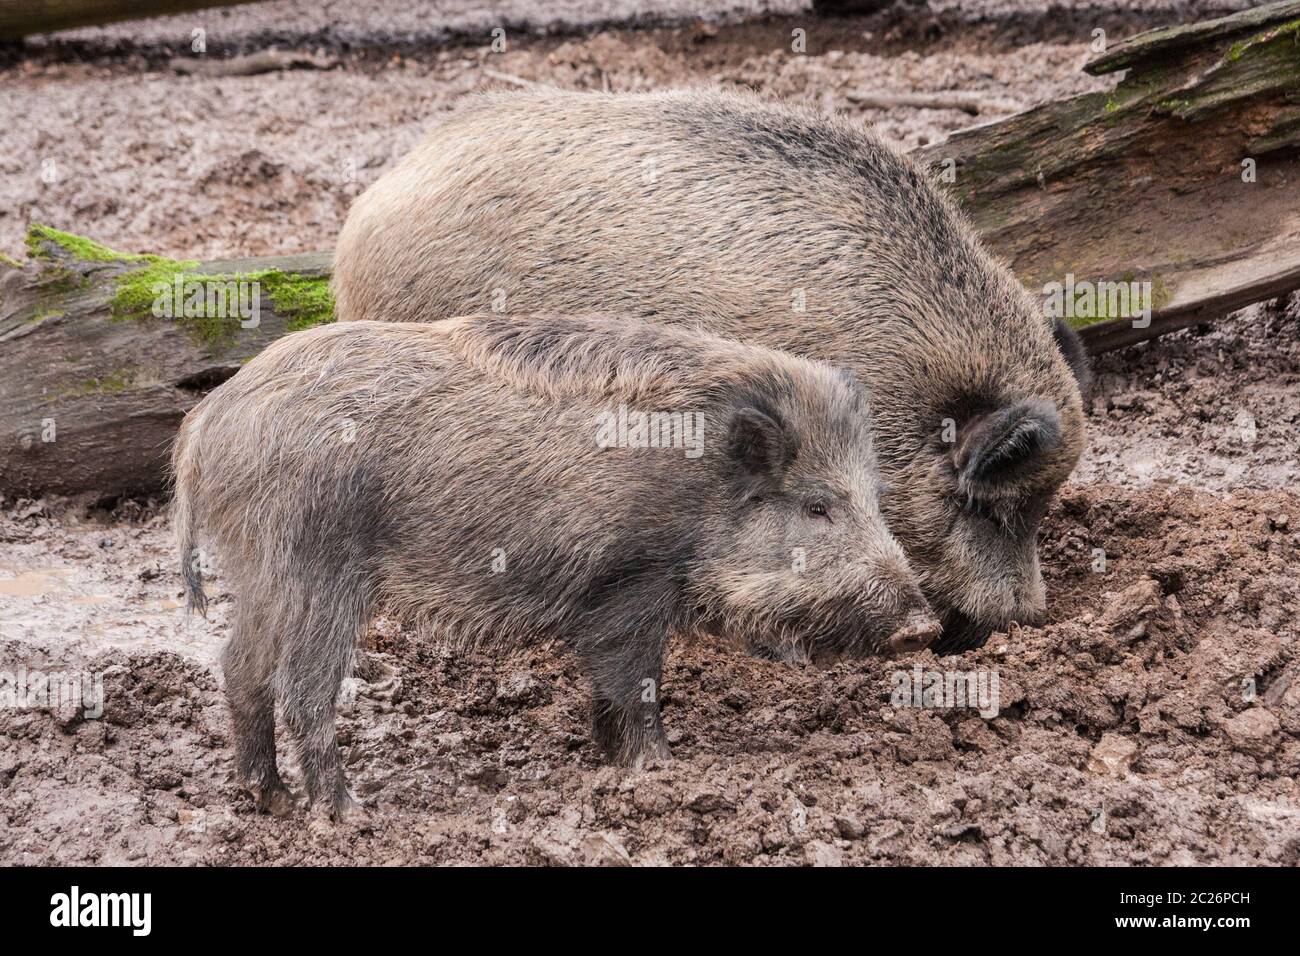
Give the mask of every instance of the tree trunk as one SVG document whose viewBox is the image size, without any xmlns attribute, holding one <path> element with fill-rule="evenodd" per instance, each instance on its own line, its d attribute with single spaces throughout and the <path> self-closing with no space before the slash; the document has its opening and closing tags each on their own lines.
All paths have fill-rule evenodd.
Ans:
<svg viewBox="0 0 1300 956">
<path fill-rule="evenodd" d="M 182 12 L 206 8 L 240 5 L 258 0 L 0 0 L 0 41 L 17 40 L 27 35 Z"/>
</svg>

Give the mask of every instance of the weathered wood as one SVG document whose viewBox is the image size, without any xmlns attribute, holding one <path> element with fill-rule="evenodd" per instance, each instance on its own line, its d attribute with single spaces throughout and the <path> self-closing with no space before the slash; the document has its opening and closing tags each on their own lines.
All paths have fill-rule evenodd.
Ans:
<svg viewBox="0 0 1300 956">
<path fill-rule="evenodd" d="M 1091 354 L 1097 354 L 1137 343 L 1190 326 L 1220 318 L 1248 305 L 1282 296 L 1300 287 L 1300 263 L 1293 257 L 1279 262 L 1266 258 L 1255 258 L 1241 262 L 1230 262 L 1203 269 L 1197 276 L 1189 276 L 1172 299 L 1153 314 L 1150 327 L 1135 327 L 1132 321 L 1117 320 L 1094 323 L 1081 329 L 1080 334 Z"/>
<path fill-rule="evenodd" d="M 0 41 L 16 40 L 28 35 L 183 12 L 206 8 L 240 5 L 260 0 L 0 0 Z"/>
<path fill-rule="evenodd" d="M 1207 42 L 1229 38 L 1234 38 L 1243 32 L 1276 25 L 1300 14 L 1294 1 L 1262 5 L 1225 17 L 1155 29 L 1118 42 L 1084 66 L 1087 72 L 1097 75 L 1119 71 L 1137 64 L 1180 56 L 1186 49 L 1204 46 Z"/>
<path fill-rule="evenodd" d="M 183 74 L 210 76 L 248 76 L 299 68 L 327 70 L 338 65 L 338 61 L 333 57 L 301 51 L 281 50 L 274 46 L 248 54 L 224 59 L 202 59 L 194 57 L 179 57 L 171 59 L 168 64 L 171 71 Z"/>
<path fill-rule="evenodd" d="M 245 361 L 290 328 L 313 324 L 329 313 L 322 306 L 329 256 L 221 261 L 191 267 L 154 258 L 120 257 L 90 244 L 90 256 L 34 232 L 33 257 L 25 265 L 0 261 L 0 421 L 5 422 L 0 448 L 0 493 L 74 493 L 94 491 L 107 496 L 155 492 L 164 488 L 169 443 L 182 417 L 208 390 L 235 373 Z M 233 280 L 256 284 L 258 307 L 255 327 L 242 328 L 238 311 L 230 306 L 187 318 L 158 318 L 140 298 L 174 285 L 178 275 L 183 283 L 210 276 L 219 292 Z"/>
<path fill-rule="evenodd" d="M 1118 43 L 1085 67 L 1091 72 L 1129 71 L 1114 90 L 1053 102 L 1002 121 L 962 131 L 918 154 L 940 177 L 956 175 L 950 187 L 988 242 L 1034 291 L 1072 275 L 1075 281 L 1126 280 L 1151 283 L 1153 305 L 1149 328 L 1135 327 L 1133 319 L 1094 315 L 1077 321 L 1090 351 L 1120 347 L 1223 314 L 1300 287 L 1300 0 L 1288 0 L 1210 21 L 1148 32 Z"/>
</svg>

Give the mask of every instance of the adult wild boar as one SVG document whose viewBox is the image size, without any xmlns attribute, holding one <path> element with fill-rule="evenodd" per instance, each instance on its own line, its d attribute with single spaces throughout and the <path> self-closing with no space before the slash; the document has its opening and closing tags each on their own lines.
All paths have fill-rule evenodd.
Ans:
<svg viewBox="0 0 1300 956">
<path fill-rule="evenodd" d="M 295 333 L 274 343 L 186 415 L 174 451 L 176 525 L 191 606 L 204 607 L 195 538 L 202 529 L 213 539 L 237 603 L 223 665 L 236 734 L 237 769 L 263 809 L 284 813 L 291 804 L 275 764 L 274 693 L 301 757 L 308 795 L 340 816 L 351 810 L 334 733 L 334 701 L 366 623 L 381 608 L 454 641 L 498 645 L 527 638 L 560 638 L 574 646 L 594 687 L 594 737 L 608 755 L 627 764 L 668 754 L 657 703 L 663 651 L 669 633 L 706 629 L 781 652 L 847 657 L 919 649 L 941 631 L 880 511 L 865 391 L 842 371 L 766 349 L 626 319 L 481 316 L 432 325 L 361 323 Z"/>
<path fill-rule="evenodd" d="M 1086 373 L 1082 348 L 1069 327 L 1051 325 L 1011 272 L 985 252 L 972 229 L 915 165 L 864 129 L 839 119 L 738 94 L 678 91 L 629 96 L 542 92 L 483 97 L 446 122 L 355 201 L 338 241 L 334 282 L 339 319 L 422 321 L 473 311 L 606 310 L 650 316 L 660 323 L 698 323 L 708 331 L 839 364 L 857 374 L 871 394 L 881 472 L 890 490 L 883 507 L 946 628 L 935 649 L 950 651 L 981 645 L 993 629 L 1039 617 L 1046 603 L 1034 539 L 1051 495 L 1072 470 L 1084 444 L 1080 383 Z"/>
</svg>

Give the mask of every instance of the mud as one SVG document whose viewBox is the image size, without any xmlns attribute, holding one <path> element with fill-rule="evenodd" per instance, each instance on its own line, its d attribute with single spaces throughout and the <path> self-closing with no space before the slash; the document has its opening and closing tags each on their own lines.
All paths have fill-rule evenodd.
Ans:
<svg viewBox="0 0 1300 956">
<path fill-rule="evenodd" d="M 167 518 L 158 501 L 0 501 L 0 672 L 89 677 L 91 714 L 102 688 L 102 716 L 88 718 L 86 701 L 6 701 L 0 675 L 0 863 L 1044 864 L 1300 864 L 1300 624 L 1300 303 L 1278 303 L 1101 359 L 1083 463 L 1049 514 L 1042 536 L 1050 619 L 1043 627 L 1015 627 L 976 652 L 793 670 L 706 640 L 674 643 L 665 677 L 664 718 L 676 759 L 637 773 L 601 766 L 587 735 L 586 688 L 571 656 L 555 645 L 500 656 L 455 654 L 417 642 L 394 621 L 377 621 L 342 699 L 341 732 L 351 782 L 371 808 L 364 824 L 339 828 L 307 813 L 283 821 L 259 816 L 231 781 L 231 739 L 215 662 L 233 600 L 216 573 L 209 621 L 184 617 Z M 1094 82 L 1078 76 L 1087 42 L 1048 42 L 1039 35 L 999 47 L 979 32 L 902 49 L 860 47 L 793 60 L 755 41 L 767 27 L 722 26 L 693 42 L 698 26 L 665 28 L 653 43 L 626 31 L 541 39 L 502 55 L 462 47 L 377 63 L 363 55 L 332 70 L 217 80 L 138 70 L 127 54 L 85 63 L 38 51 L 1 75 L 0 121 L 20 148 L 1 159 L 0 247 L 16 253 L 24 221 L 43 219 L 123 246 L 200 257 L 326 248 L 350 197 L 382 171 L 437 113 L 489 82 L 482 65 L 523 78 L 617 89 L 690 82 L 746 83 L 852 110 L 843 92 L 858 83 L 942 89 L 974 84 L 1025 104 Z M 986 706 L 916 706 L 910 691 L 915 669 L 982 679 Z M 944 135 L 971 117 L 900 110 L 864 115 L 904 144 Z M 64 156 L 74 171 L 51 187 L 32 176 L 44 151 Z M 356 179 L 339 183 L 331 171 L 353 157 Z M 44 103 L 40 125 L 16 119 Z"/>
</svg>

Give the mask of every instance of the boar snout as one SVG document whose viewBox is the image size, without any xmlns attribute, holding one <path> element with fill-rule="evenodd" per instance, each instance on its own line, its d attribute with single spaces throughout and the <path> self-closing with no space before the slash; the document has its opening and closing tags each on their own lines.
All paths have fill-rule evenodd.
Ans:
<svg viewBox="0 0 1300 956">
<path fill-rule="evenodd" d="M 888 647 L 896 654 L 912 653 L 922 650 L 928 646 L 938 637 L 942 630 L 942 625 L 936 616 L 927 609 L 919 609 L 910 613 L 903 623 L 887 640 Z"/>
</svg>

